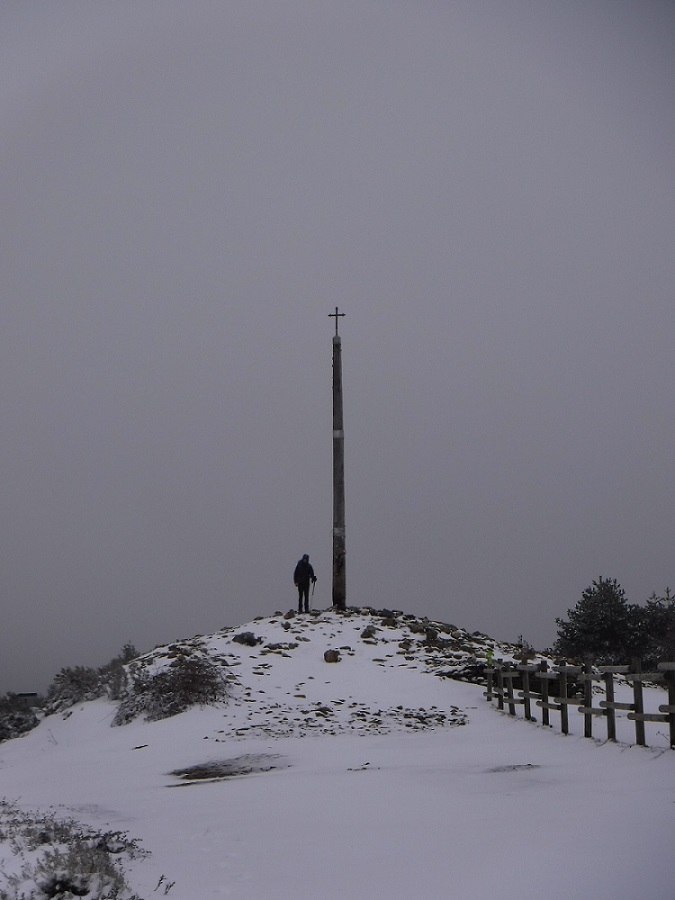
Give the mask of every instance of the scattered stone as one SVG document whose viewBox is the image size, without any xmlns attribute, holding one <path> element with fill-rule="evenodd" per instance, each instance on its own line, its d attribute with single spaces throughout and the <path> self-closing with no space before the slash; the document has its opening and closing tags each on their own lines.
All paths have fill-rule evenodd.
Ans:
<svg viewBox="0 0 675 900">
<path fill-rule="evenodd" d="M 268 651 L 274 652 L 278 652 L 296 649 L 298 645 L 296 642 L 288 642 L 286 643 L 272 643 L 266 644 L 264 649 Z"/>
<path fill-rule="evenodd" d="M 324 654 L 324 658 L 325 662 L 330 663 L 336 663 L 341 661 L 339 650 L 327 650 Z"/>
<path fill-rule="evenodd" d="M 440 671 L 436 673 L 439 676 L 476 684 L 486 684 L 485 665 L 481 664 L 463 666 L 459 668 Z"/>
<path fill-rule="evenodd" d="M 257 637 L 251 632 L 241 632 L 232 638 L 233 641 L 247 646 L 255 646 L 262 642 L 263 639 Z"/>
</svg>

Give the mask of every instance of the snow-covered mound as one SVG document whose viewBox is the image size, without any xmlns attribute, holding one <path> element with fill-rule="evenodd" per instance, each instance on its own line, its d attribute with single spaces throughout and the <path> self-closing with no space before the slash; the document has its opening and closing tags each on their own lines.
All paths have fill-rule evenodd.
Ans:
<svg viewBox="0 0 675 900">
<path fill-rule="evenodd" d="M 50 852 L 63 870 L 57 876 L 90 900 L 146 900 L 161 896 L 182 900 L 230 897 L 239 900 L 341 900 L 345 897 L 399 900 L 420 896 L 433 900 L 449 897 L 566 900 L 592 893 L 595 900 L 627 900 L 647 892 L 653 900 L 670 900 L 675 873 L 669 838 L 675 825 L 673 795 L 675 754 L 663 747 L 639 748 L 584 739 L 578 730 L 568 736 L 500 713 L 483 698 L 481 685 L 435 676 L 476 670 L 491 650 L 495 658 L 512 659 L 519 648 L 448 625 L 390 611 L 365 609 L 277 615 L 156 649 L 130 664 L 128 692 L 192 660 L 216 669 L 226 688 L 225 699 L 150 722 L 140 713 L 113 728 L 120 704 L 100 697 L 48 716 L 27 735 L 0 744 L 0 832 L 0 899 L 46 900 L 59 896 L 55 879 L 44 875 Z M 125 887 L 111 889 L 122 876 L 113 859 L 105 877 L 81 870 L 92 846 L 120 858 Z"/>
<path fill-rule="evenodd" d="M 207 660 L 219 669 L 228 686 L 222 724 L 216 740 L 257 736 L 286 737 L 314 733 L 385 733 L 399 729 L 414 730 L 466 723 L 465 713 L 452 704 L 430 702 L 433 691 L 428 675 L 469 672 L 485 664 L 487 651 L 510 660 L 516 648 L 447 624 L 391 610 L 351 609 L 344 612 L 315 610 L 306 614 L 278 613 L 237 628 L 227 628 L 211 636 L 201 636 L 160 647 L 134 661 L 129 668 L 130 686 L 188 659 Z"/>
</svg>

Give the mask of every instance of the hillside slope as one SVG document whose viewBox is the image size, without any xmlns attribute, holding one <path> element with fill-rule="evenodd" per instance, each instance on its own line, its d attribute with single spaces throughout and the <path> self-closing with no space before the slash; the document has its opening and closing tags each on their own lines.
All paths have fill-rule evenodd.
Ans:
<svg viewBox="0 0 675 900">
<path fill-rule="evenodd" d="M 627 900 L 648 891 L 652 900 L 670 900 L 675 872 L 669 837 L 675 824 L 675 755 L 668 751 L 602 744 L 499 715 L 483 698 L 481 686 L 434 676 L 481 660 L 488 648 L 506 659 L 516 649 L 450 626 L 385 611 L 362 610 L 343 614 L 328 610 L 289 618 L 280 614 L 159 648 L 135 661 L 134 677 L 163 670 L 179 659 L 196 655 L 217 662 L 228 681 L 229 701 L 152 723 L 139 719 L 111 728 L 117 705 L 107 700 L 92 701 L 46 718 L 33 732 L 0 746 L 0 793 L 24 810 L 49 810 L 101 829 L 125 830 L 151 854 L 126 864 L 130 883 L 143 900 L 168 893 L 171 900 L 368 897 L 373 898 L 446 897 L 561 898 L 591 894 L 598 900 Z M 4 845 L 0 857 L 6 880 L 23 862 Z"/>
</svg>

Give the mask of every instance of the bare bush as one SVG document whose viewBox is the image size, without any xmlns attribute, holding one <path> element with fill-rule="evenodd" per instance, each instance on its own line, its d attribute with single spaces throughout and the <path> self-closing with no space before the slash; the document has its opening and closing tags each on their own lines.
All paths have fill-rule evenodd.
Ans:
<svg viewBox="0 0 675 900">
<path fill-rule="evenodd" d="M 117 699 L 124 693 L 127 678 L 125 666 L 138 655 L 134 647 L 129 641 L 123 648 L 121 652 L 108 663 L 96 669 L 82 666 L 64 668 L 56 675 L 48 690 L 44 714 L 48 715 L 60 712 L 77 704 L 104 696 L 108 696 L 112 699 Z"/>
<path fill-rule="evenodd" d="M 77 666 L 62 669 L 55 677 L 48 690 L 46 701 L 45 712 L 48 715 L 60 712 L 81 702 L 95 699 L 106 694 L 105 683 L 98 670 L 89 667 Z"/>
<path fill-rule="evenodd" d="M 218 666 L 205 656 L 180 655 L 168 667 L 152 675 L 145 672 L 138 672 L 131 687 L 123 697 L 113 721 L 113 725 L 125 724 L 142 715 L 150 722 L 178 714 L 195 705 L 203 706 L 224 700 L 227 695 L 226 683 Z"/>
<path fill-rule="evenodd" d="M 136 859 L 148 854 L 122 832 L 98 832 L 87 828 L 72 819 L 57 819 L 53 814 L 30 814 L 3 800 L 0 804 L 0 840 L 9 841 L 13 855 L 19 861 L 16 870 L 4 876 L 5 887 L 0 890 L 0 900 L 49 900 L 59 898 L 83 896 L 90 900 L 141 900 L 129 889 L 122 864 L 122 859 Z"/>
</svg>

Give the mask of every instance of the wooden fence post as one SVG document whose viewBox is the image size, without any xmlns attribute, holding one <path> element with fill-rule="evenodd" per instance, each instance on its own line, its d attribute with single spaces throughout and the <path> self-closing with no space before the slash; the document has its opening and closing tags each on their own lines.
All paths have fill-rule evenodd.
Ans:
<svg viewBox="0 0 675 900">
<path fill-rule="evenodd" d="M 569 731 L 568 706 L 567 702 L 568 696 L 568 690 L 567 667 L 561 666 L 559 674 L 559 696 L 561 719 L 561 730 L 563 734 L 567 735 Z"/>
<path fill-rule="evenodd" d="M 498 699 L 498 709 L 503 711 L 504 707 L 504 687 L 503 670 L 502 665 L 500 660 L 497 669 L 497 677 Z"/>
<path fill-rule="evenodd" d="M 607 740 L 616 740 L 615 721 L 615 709 L 627 709 L 633 712 L 634 704 L 622 704 L 614 702 L 614 687 L 613 676 L 617 673 L 625 673 L 629 670 L 627 666 L 611 666 L 598 668 L 599 674 L 595 675 L 591 674 L 591 666 L 589 662 L 585 667 L 584 682 L 584 706 L 579 708 L 579 712 L 585 715 L 585 737 L 592 737 L 591 726 L 588 720 L 594 715 L 599 715 L 605 717 L 607 724 Z M 601 679 L 605 682 L 605 700 L 601 700 L 598 707 L 592 707 L 592 682 Z"/>
<path fill-rule="evenodd" d="M 541 695 L 542 721 L 542 725 L 550 726 L 549 715 L 549 683 L 546 675 L 548 671 L 548 664 L 545 660 L 541 662 L 540 669 L 542 676 L 540 679 Z"/>
<path fill-rule="evenodd" d="M 607 722 L 607 740 L 616 741 L 616 715 L 614 705 L 614 673 L 610 670 L 603 673 L 603 678 L 605 686 L 605 697 L 607 704 L 605 713 Z"/>
<path fill-rule="evenodd" d="M 593 698 L 592 673 L 592 666 L 590 660 L 587 659 L 584 665 L 584 737 L 588 738 L 592 738 L 592 702 Z"/>
<path fill-rule="evenodd" d="M 633 680 L 634 704 L 636 740 L 637 745 L 642 746 L 646 746 L 645 726 L 645 722 L 642 717 L 644 714 L 644 706 L 642 681 L 640 677 L 641 671 L 641 661 L 635 657 L 632 662 L 631 669 L 638 676 Z"/>
<path fill-rule="evenodd" d="M 531 701 L 530 682 L 529 678 L 530 674 L 530 667 L 526 664 L 517 667 L 521 673 L 523 692 L 522 690 L 523 700 L 524 716 L 526 720 L 532 721 L 534 718 L 531 713 Z"/>
<path fill-rule="evenodd" d="M 484 694 L 488 702 L 492 702 L 493 692 L 493 684 L 494 668 L 488 666 L 485 670 L 487 678 L 486 690 Z"/>
<path fill-rule="evenodd" d="M 616 710 L 624 710 L 628 712 L 629 719 L 636 709 L 634 703 L 630 703 L 618 702 L 614 700 L 614 685 L 613 676 L 617 674 L 622 674 L 629 678 L 630 667 L 626 666 L 602 666 L 599 669 L 605 679 L 606 697 L 599 705 L 602 709 L 606 710 L 607 720 L 607 730 L 608 740 L 616 740 Z"/>
<path fill-rule="evenodd" d="M 659 711 L 667 715 L 669 726 L 669 740 L 671 749 L 675 749 L 675 662 L 667 662 L 658 664 L 659 670 L 664 672 L 664 677 L 667 685 L 668 693 L 668 704 L 659 706 Z"/>
<path fill-rule="evenodd" d="M 561 716 L 561 730 L 563 734 L 569 734 L 569 705 L 572 704 L 579 706 L 579 700 L 574 697 L 570 697 L 570 685 L 568 676 L 573 675 L 579 675 L 582 671 L 582 667 L 578 666 L 561 665 L 554 668 L 558 675 L 559 683 L 560 687 L 558 692 L 559 696 L 552 698 L 557 702 Z"/>
<path fill-rule="evenodd" d="M 513 680 L 517 673 L 513 669 L 511 664 L 508 663 L 503 674 L 507 684 L 506 690 L 507 692 L 507 697 L 506 701 L 508 706 L 509 715 L 516 716 L 515 701 L 513 687 Z"/>
</svg>

